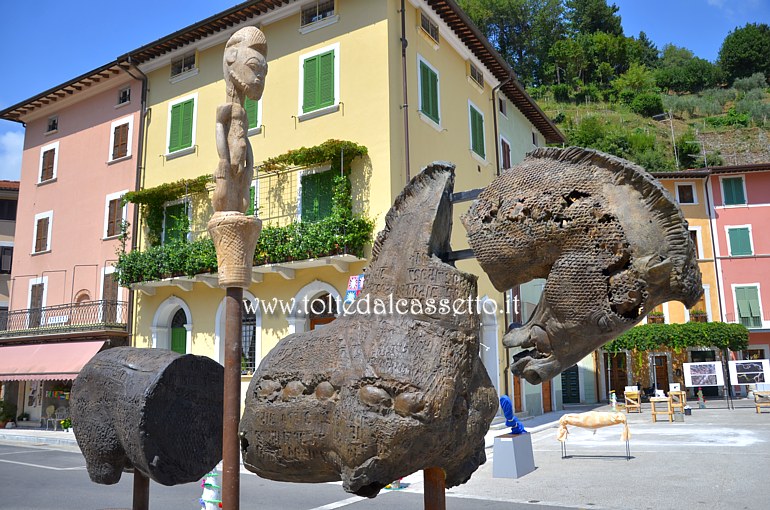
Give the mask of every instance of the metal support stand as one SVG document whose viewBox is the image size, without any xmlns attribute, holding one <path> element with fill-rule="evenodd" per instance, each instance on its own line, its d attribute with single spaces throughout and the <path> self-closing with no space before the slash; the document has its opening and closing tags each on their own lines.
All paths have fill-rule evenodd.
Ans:
<svg viewBox="0 0 770 510">
<path fill-rule="evenodd" d="M 133 499 L 132 510 L 149 510 L 149 478 L 136 469 L 134 469 L 133 484 Z"/>
<path fill-rule="evenodd" d="M 240 478 L 240 448 L 238 436 L 240 409 L 241 343 L 242 327 L 242 309 L 243 289 L 239 287 L 227 287 L 226 292 L 226 305 L 224 382 L 223 431 L 223 443 L 222 506 L 228 510 L 239 510 Z"/>
<path fill-rule="evenodd" d="M 446 510 L 445 485 L 445 474 L 442 468 L 433 467 L 424 470 L 424 506 L 425 510 Z"/>
</svg>

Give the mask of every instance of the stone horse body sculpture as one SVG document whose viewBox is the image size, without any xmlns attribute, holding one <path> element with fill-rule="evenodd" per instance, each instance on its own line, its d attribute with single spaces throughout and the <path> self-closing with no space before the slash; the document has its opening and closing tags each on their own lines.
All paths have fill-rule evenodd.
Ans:
<svg viewBox="0 0 770 510">
<path fill-rule="evenodd" d="M 497 396 L 479 357 L 479 317 L 471 313 L 447 314 L 425 306 L 430 300 L 476 298 L 476 278 L 442 262 L 437 255 L 448 252 L 452 221 L 451 193 L 454 177 L 451 165 L 435 164 L 414 178 L 397 200 L 386 217 L 386 226 L 375 242 L 363 292 L 356 303 L 369 303 L 372 313 L 341 316 L 325 328 L 286 337 L 264 358 L 248 389 L 241 427 L 243 465 L 260 476 L 275 480 L 301 482 L 324 482 L 342 479 L 345 490 L 371 498 L 392 481 L 413 472 L 430 467 L 444 468 L 448 488 L 465 482 L 485 459 L 483 438 L 497 409 Z M 422 303 L 421 311 L 404 305 L 407 313 L 400 314 L 386 308 L 390 300 Z M 377 303 L 383 303 L 382 313 L 377 313 Z"/>
<path fill-rule="evenodd" d="M 536 384 L 553 377 L 637 323 L 656 306 L 670 300 L 680 300 L 688 307 L 695 305 L 703 290 L 695 250 L 682 214 L 667 191 L 642 168 L 627 161 L 591 150 L 572 147 L 567 149 L 543 148 L 531 152 L 524 161 L 506 172 L 485 188 L 463 219 L 474 254 L 496 288 L 503 291 L 536 278 L 548 278 L 540 302 L 527 324 L 506 334 L 502 341 L 505 346 L 531 349 L 514 356 L 513 372 Z"/>
</svg>

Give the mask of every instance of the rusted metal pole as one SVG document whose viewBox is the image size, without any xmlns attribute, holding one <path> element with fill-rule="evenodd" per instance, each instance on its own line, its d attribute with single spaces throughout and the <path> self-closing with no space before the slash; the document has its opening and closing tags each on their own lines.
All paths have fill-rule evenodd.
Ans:
<svg viewBox="0 0 770 510">
<path fill-rule="evenodd" d="M 142 474 L 139 470 L 135 469 L 133 479 L 133 499 L 132 510 L 149 510 L 149 478 Z"/>
<path fill-rule="evenodd" d="M 225 510 L 239 510 L 240 478 L 240 450 L 238 436 L 240 409 L 241 343 L 242 327 L 242 309 L 243 289 L 239 287 L 227 287 L 226 292 L 226 304 L 224 385 L 223 428 L 223 451 L 222 504 Z"/>
<path fill-rule="evenodd" d="M 445 485 L 445 474 L 442 468 L 433 467 L 424 470 L 424 510 L 446 510 Z"/>
</svg>

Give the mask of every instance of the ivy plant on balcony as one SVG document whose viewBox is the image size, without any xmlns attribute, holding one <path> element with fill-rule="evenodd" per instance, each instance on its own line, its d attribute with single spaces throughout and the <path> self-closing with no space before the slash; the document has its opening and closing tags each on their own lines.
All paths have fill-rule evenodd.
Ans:
<svg viewBox="0 0 770 510">
<path fill-rule="evenodd" d="M 689 322 L 681 324 L 651 324 L 636 326 L 603 347 L 609 352 L 618 352 L 622 350 L 653 351 L 663 347 L 679 352 L 689 347 L 713 347 L 735 351 L 746 349 L 748 344 L 748 331 L 743 325 L 718 322 Z"/>
<path fill-rule="evenodd" d="M 319 166 L 327 163 L 336 174 L 333 185 L 331 214 L 327 217 L 315 222 L 295 222 L 285 226 L 267 226 L 263 228 L 254 255 L 254 264 L 259 265 L 345 254 L 363 257 L 365 246 L 371 241 L 374 224 L 372 220 L 352 212 L 351 184 L 349 177 L 351 161 L 367 154 L 365 147 L 346 141 L 329 140 L 318 146 L 298 149 L 268 160 L 260 167 L 260 171 L 279 171 L 290 166 Z M 190 276 L 218 271 L 214 243 L 206 236 L 190 243 L 175 243 L 152 246 L 144 251 L 120 252 L 116 264 L 118 281 L 123 287 L 138 282 L 156 280 L 178 276 Z M 144 195 L 132 194 L 128 201 L 143 204 L 146 215 L 156 208 L 160 211 L 152 226 L 147 220 L 149 229 L 157 228 L 156 237 L 159 241 L 162 224 L 162 205 L 187 193 L 204 191 L 209 178 L 204 175 L 193 184 L 189 181 L 180 181 L 167 186 L 166 191 L 146 190 Z"/>
</svg>

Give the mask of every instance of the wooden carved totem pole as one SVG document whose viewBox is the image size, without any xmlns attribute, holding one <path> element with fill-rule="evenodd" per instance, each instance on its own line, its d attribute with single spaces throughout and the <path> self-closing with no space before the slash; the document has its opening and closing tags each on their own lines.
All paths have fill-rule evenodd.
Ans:
<svg viewBox="0 0 770 510">
<path fill-rule="evenodd" d="M 225 45 L 223 69 L 226 86 L 226 103 L 219 106 L 216 115 L 216 143 L 220 161 L 214 173 L 216 185 L 212 200 L 214 213 L 207 226 L 216 248 L 219 271 L 219 286 L 226 289 L 225 364 L 224 390 L 222 499 L 224 507 L 233 510 L 239 509 L 239 473 L 240 453 L 237 433 L 240 413 L 240 381 L 242 306 L 243 289 L 250 285 L 252 261 L 261 227 L 261 221 L 253 216 L 245 216 L 249 199 L 249 189 L 253 176 L 253 154 L 247 135 L 249 121 L 243 105 L 246 97 L 257 102 L 262 95 L 267 68 L 266 56 L 267 46 L 264 34 L 255 27 L 246 27 L 234 33 Z"/>
</svg>

